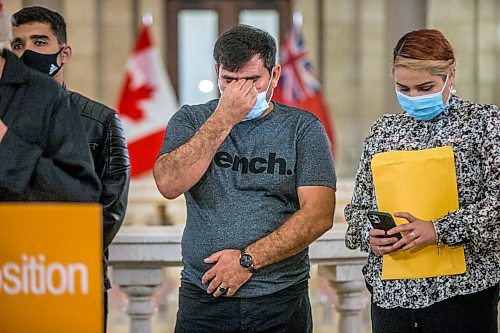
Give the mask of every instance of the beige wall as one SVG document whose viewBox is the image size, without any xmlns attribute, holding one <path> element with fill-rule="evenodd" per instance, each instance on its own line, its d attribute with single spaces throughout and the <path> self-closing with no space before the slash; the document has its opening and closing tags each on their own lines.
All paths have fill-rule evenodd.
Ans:
<svg viewBox="0 0 500 333">
<path fill-rule="evenodd" d="M 497 64 L 500 52 L 500 35 L 497 28 L 500 23 L 500 0 L 408 0 L 403 3 L 398 0 L 292 0 L 293 7 L 302 11 L 305 42 L 313 64 L 322 78 L 326 99 L 330 107 L 337 139 L 336 161 L 338 174 L 342 178 L 352 178 L 356 170 L 363 140 L 374 120 L 382 114 L 393 111 L 395 103 L 390 74 L 390 53 L 394 43 L 389 41 L 390 32 L 398 32 L 405 23 L 405 17 L 413 17 L 415 7 L 405 9 L 405 5 L 423 6 L 428 27 L 440 28 L 455 46 L 458 63 L 458 74 L 457 91 L 462 97 L 485 103 L 500 104 L 500 68 Z M 12 12 L 21 8 L 23 4 L 44 4 L 60 10 L 67 20 L 69 42 L 74 49 L 72 62 L 65 68 L 66 80 L 69 87 L 111 106 L 115 107 L 121 88 L 126 61 L 134 45 L 137 27 L 143 12 L 152 12 L 154 17 L 153 37 L 166 59 L 164 0 L 88 0 L 84 1 L 64 0 L 6 0 L 7 8 Z"/>
<path fill-rule="evenodd" d="M 32 5 L 41 5 L 60 12 L 66 18 L 68 37 L 68 44 L 73 48 L 73 55 L 71 60 L 64 69 L 65 80 L 69 88 L 80 92 L 90 97 L 98 100 L 112 107 L 116 106 L 123 80 L 126 61 L 134 46 L 137 30 L 142 18 L 142 14 L 147 12 L 152 13 L 154 21 L 153 28 L 153 40 L 159 45 L 164 55 L 165 46 L 162 41 L 165 19 L 164 1 L 158 0 L 92 0 L 81 1 L 61 0 L 6 0 L 8 10 L 13 13 L 25 6 Z"/>
<path fill-rule="evenodd" d="M 454 46 L 457 59 L 457 91 L 462 97 L 486 103 L 500 104 L 500 93 L 499 86 L 500 78 L 498 74 L 499 64 L 498 66 L 500 39 L 500 0 L 449 0 L 445 2 L 437 0 L 430 0 L 431 4 L 429 14 L 429 26 L 439 28 L 447 36 Z M 474 21 L 475 17 L 479 19 Z"/>
<path fill-rule="evenodd" d="M 4 0 L 4 4 L 9 12 L 12 13 L 22 8 L 22 0 Z"/>
<path fill-rule="evenodd" d="M 500 104 L 500 67 L 495 60 L 500 59 L 500 35 L 497 30 L 500 23 L 500 1 L 492 0 L 407 0 L 323 0 L 323 10 L 320 14 L 316 9 L 319 1 L 295 0 L 293 5 L 304 12 L 304 33 L 313 63 L 318 64 L 318 42 L 323 56 L 323 68 L 318 68 L 322 73 L 324 90 L 334 122 L 337 139 L 336 164 L 339 176 L 349 178 L 354 176 L 359 158 L 363 140 L 368 133 L 370 126 L 381 114 L 400 111 L 394 96 L 392 79 L 390 72 L 390 57 L 395 40 L 407 31 L 425 26 L 442 30 L 454 46 L 458 63 L 457 91 L 461 97 L 483 103 Z M 323 15 L 323 40 L 318 39 L 318 15 Z M 421 17 L 417 17 L 419 10 Z"/>
</svg>

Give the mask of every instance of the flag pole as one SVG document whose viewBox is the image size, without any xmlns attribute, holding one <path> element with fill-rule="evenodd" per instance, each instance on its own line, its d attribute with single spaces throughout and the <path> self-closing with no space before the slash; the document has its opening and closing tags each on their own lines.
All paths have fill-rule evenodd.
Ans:
<svg viewBox="0 0 500 333">
<path fill-rule="evenodd" d="M 292 21 L 293 29 L 298 29 L 295 31 L 302 31 L 302 28 L 303 16 L 301 12 L 302 11 L 297 10 L 293 12 L 293 16 Z"/>
<path fill-rule="evenodd" d="M 126 69 L 117 109 L 121 118 L 127 141 L 131 164 L 131 177 L 135 178 L 151 171 L 162 146 L 166 126 L 170 118 L 178 108 L 173 88 L 164 68 L 159 49 L 153 42 L 150 33 L 153 17 L 151 13 L 146 12 L 141 17 L 141 30 L 137 37 L 134 48 L 127 61 Z"/>
</svg>

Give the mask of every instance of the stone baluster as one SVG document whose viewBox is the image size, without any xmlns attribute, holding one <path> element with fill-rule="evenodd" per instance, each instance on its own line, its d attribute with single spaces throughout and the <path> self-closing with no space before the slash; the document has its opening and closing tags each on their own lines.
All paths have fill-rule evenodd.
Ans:
<svg viewBox="0 0 500 333">
<path fill-rule="evenodd" d="M 155 290 L 162 282 L 162 271 L 161 267 L 152 267 L 132 269 L 124 267 L 116 266 L 113 269 L 113 277 L 114 283 L 118 285 L 122 291 L 126 293 L 129 301 L 128 308 L 128 312 L 130 319 L 130 333 L 148 333 L 152 332 L 151 323 L 151 317 L 154 312 L 154 307 L 152 303 L 152 297 Z"/>
<path fill-rule="evenodd" d="M 323 265 L 319 267 L 319 274 L 327 279 L 332 287 L 334 288 L 337 294 L 336 309 L 339 314 L 338 333 L 361 333 L 361 314 L 368 302 L 368 300 L 364 293 L 366 289 L 361 271 L 362 265 L 345 265 L 339 264 L 337 265 Z"/>
<path fill-rule="evenodd" d="M 181 242 L 182 228 L 178 226 L 146 227 L 126 226 L 121 229 L 110 248 L 109 264 L 113 267 L 113 281 L 128 295 L 129 301 L 128 312 L 131 320 L 130 333 L 151 333 L 151 319 L 154 309 L 151 301 L 155 288 L 162 283 L 162 268 L 172 266 L 182 266 L 182 261 L 180 243 Z M 366 254 L 361 252 L 348 250 L 344 244 L 345 224 L 336 224 L 333 228 L 310 246 L 310 255 L 311 263 L 319 265 L 320 275 L 326 277 L 337 293 L 336 307 L 340 315 L 338 333 L 361 333 L 360 314 L 368 302 L 363 293 L 365 289 L 361 268 L 366 259 Z"/>
</svg>

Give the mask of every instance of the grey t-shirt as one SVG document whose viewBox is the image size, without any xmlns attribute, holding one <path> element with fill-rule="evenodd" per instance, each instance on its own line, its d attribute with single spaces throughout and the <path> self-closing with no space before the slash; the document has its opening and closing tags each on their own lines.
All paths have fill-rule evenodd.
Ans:
<svg viewBox="0 0 500 333">
<path fill-rule="evenodd" d="M 274 231 L 300 208 L 297 192 L 299 186 L 327 186 L 335 189 L 336 179 L 330 146 L 324 128 L 318 118 L 309 112 L 274 102 L 275 108 L 264 117 L 237 124 L 219 148 L 208 169 L 198 183 L 185 193 L 187 209 L 187 220 L 182 239 L 182 251 L 183 263 L 182 280 L 206 289 L 207 285 L 202 284 L 201 279 L 204 273 L 214 265 L 204 263 L 203 259 L 215 252 L 225 249 L 242 249 Z M 262 268 L 236 292 L 235 297 L 252 297 L 270 294 L 309 279 L 309 266 L 308 249 L 277 263 Z M 213 100 L 201 105 L 185 105 L 173 115 L 167 127 L 161 154 L 172 151 L 189 140 L 213 113 L 219 100 Z"/>
</svg>

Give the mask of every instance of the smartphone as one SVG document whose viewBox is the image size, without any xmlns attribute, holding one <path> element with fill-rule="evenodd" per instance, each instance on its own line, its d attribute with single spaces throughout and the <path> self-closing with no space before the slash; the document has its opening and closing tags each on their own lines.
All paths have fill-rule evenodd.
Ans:
<svg viewBox="0 0 500 333">
<path fill-rule="evenodd" d="M 391 214 L 383 212 L 375 211 L 368 211 L 367 215 L 373 227 L 374 228 L 383 230 L 387 232 L 388 231 L 397 226 Z M 379 236 L 384 238 L 397 237 L 399 241 L 402 237 L 401 232 L 393 235 L 389 235 Z"/>
</svg>

